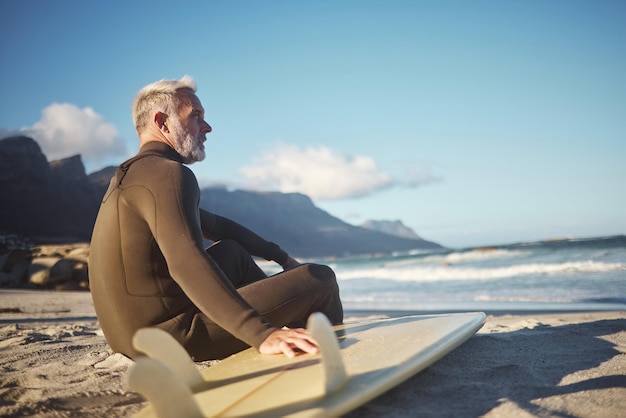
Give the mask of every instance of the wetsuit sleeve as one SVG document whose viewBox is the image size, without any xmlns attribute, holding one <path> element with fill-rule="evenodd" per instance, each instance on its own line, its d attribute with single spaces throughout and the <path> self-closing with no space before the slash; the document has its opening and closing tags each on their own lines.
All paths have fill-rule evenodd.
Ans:
<svg viewBox="0 0 626 418">
<path fill-rule="evenodd" d="M 200 193 L 195 177 L 188 168 L 180 165 L 174 165 L 153 175 L 148 186 L 153 197 L 153 204 L 141 204 L 137 209 L 143 212 L 142 216 L 149 224 L 152 233 L 167 263 L 169 273 L 196 307 L 222 328 L 248 344 L 257 348 L 275 328 L 270 324 L 244 300 L 205 251 L 198 208 Z"/>
<path fill-rule="evenodd" d="M 288 259 L 288 254 L 277 245 L 264 239 L 252 231 L 236 222 L 224 217 L 200 209 L 200 217 L 204 236 L 209 239 L 216 241 L 223 239 L 232 239 L 236 241 L 246 249 L 251 254 L 265 259 L 274 261 L 282 265 Z"/>
</svg>

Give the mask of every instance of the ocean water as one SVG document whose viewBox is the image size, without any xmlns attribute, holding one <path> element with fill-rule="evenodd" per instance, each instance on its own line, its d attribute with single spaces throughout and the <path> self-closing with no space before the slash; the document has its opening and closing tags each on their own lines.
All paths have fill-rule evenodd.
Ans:
<svg viewBox="0 0 626 418">
<path fill-rule="evenodd" d="M 397 254 L 392 256 L 352 258 L 321 262 L 331 265 L 337 276 L 345 309 L 366 309 L 431 311 L 496 310 L 626 310 L 626 235 L 589 239 L 577 239 L 530 243 L 426 253 Z"/>
</svg>

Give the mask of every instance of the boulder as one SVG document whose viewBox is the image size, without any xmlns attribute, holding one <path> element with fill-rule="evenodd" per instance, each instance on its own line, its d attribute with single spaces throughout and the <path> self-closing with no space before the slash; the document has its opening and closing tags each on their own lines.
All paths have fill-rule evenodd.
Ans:
<svg viewBox="0 0 626 418">
<path fill-rule="evenodd" d="M 41 287 L 48 287 L 51 283 L 51 271 L 62 258 L 58 257 L 40 257 L 33 259 L 28 270 L 28 280 L 30 284 Z"/>
<path fill-rule="evenodd" d="M 7 288 L 21 288 L 25 287 L 45 289 L 66 290 L 85 290 L 89 289 L 88 271 L 89 243 L 42 245 L 25 249 L 20 247 L 19 240 L 3 240 L 4 236 L 0 235 L 0 242 L 16 242 L 19 248 L 11 248 L 11 246 L 0 247 L 0 287 Z"/>
</svg>

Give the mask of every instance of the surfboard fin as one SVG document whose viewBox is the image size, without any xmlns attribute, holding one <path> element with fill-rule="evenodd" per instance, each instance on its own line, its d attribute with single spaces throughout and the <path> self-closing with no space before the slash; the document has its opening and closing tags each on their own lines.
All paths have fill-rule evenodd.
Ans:
<svg viewBox="0 0 626 418">
<path fill-rule="evenodd" d="M 348 379 L 337 338 L 332 326 L 326 316 L 321 313 L 314 313 L 308 318 L 307 328 L 315 340 L 318 342 L 323 364 L 325 392 L 328 395 L 340 389 L 347 383 Z"/>
<path fill-rule="evenodd" d="M 167 332 L 157 328 L 144 328 L 137 331 L 134 336 L 132 342 L 135 349 L 144 353 L 151 358 L 159 360 L 169 367 L 172 371 L 179 375 L 186 386 L 193 390 L 205 382 L 202 376 L 196 367 L 193 361 L 185 349 Z"/>
<path fill-rule="evenodd" d="M 127 381 L 128 386 L 143 396 L 152 404 L 160 418 L 175 418 L 182 417 L 197 418 L 204 417 L 194 398 L 192 391 L 181 376 L 161 361 L 153 358 L 144 357 L 137 360 L 129 370 Z"/>
</svg>

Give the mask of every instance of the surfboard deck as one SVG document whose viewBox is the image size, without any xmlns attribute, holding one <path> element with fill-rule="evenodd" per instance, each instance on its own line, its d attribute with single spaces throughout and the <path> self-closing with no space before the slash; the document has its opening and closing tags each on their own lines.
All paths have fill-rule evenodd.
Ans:
<svg viewBox="0 0 626 418">
<path fill-rule="evenodd" d="M 385 319 L 363 320 L 333 327 L 338 343 L 338 353 L 327 355 L 323 362 L 321 355 L 303 354 L 291 359 L 281 355 L 261 355 L 254 349 L 249 349 L 229 357 L 201 372 L 201 377 L 182 378 L 182 374 L 165 365 L 157 393 L 151 396 L 166 404 L 163 397 L 170 396 L 177 402 L 186 396 L 191 404 L 188 416 L 245 416 L 266 417 L 289 416 L 298 417 L 342 415 L 369 401 L 431 365 L 474 335 L 485 323 L 485 313 L 479 312 L 447 315 L 419 315 Z M 168 416 L 167 412 L 150 405 L 139 412 L 138 417 Z M 149 373 L 165 364 L 157 359 L 146 365 L 147 377 L 139 379 L 143 384 L 155 377 Z M 326 370 L 324 366 L 335 361 L 339 357 L 346 376 L 341 378 L 341 371 Z M 326 381 L 330 373 L 341 381 L 330 384 Z M 173 392 L 185 389 L 189 391 L 182 394 Z M 178 417 L 182 411 L 176 407 Z"/>
</svg>

